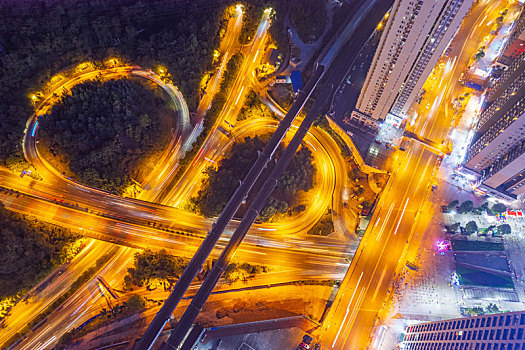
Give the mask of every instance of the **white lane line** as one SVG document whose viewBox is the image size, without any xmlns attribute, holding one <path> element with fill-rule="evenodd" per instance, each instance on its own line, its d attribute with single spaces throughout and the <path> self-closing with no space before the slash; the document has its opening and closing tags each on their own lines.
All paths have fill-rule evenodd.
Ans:
<svg viewBox="0 0 525 350">
<path fill-rule="evenodd" d="M 379 289 L 381 285 L 382 281 L 384 278 L 386 271 L 387 266 L 386 265 L 383 271 L 377 284 L 377 286 L 372 297 L 372 301 L 375 300 L 376 297 Z"/>
<path fill-rule="evenodd" d="M 404 207 L 399 220 L 395 230 L 394 233 L 395 236 L 397 232 L 399 227 L 404 214 L 406 208 L 409 201 L 409 199 L 408 197 Z"/>
<path fill-rule="evenodd" d="M 56 336 L 52 336 L 48 341 L 41 346 L 36 349 L 38 350 L 42 350 L 46 348 L 50 343 L 57 339 Z"/>
<path fill-rule="evenodd" d="M 355 303 L 356 307 L 355 306 L 349 320 L 347 328 L 346 326 L 342 338 L 345 339 L 347 338 L 348 334 L 351 330 L 354 322 L 360 309 L 360 305 L 362 304 L 362 299 L 364 298 L 366 290 L 365 288 L 362 288 L 360 293 Z"/>
<path fill-rule="evenodd" d="M 354 297 L 360 282 L 364 272 L 362 272 L 357 283 L 348 305 L 346 312 L 340 327 L 337 333 L 333 343 L 332 346 L 333 349 L 334 347 L 336 342 L 344 325 L 350 309 L 350 306 Z"/>
<path fill-rule="evenodd" d="M 380 241 L 379 240 L 381 236 L 386 223 L 387 222 L 390 215 L 393 209 L 394 205 L 394 203 L 392 203 L 390 207 L 386 217 L 376 238 L 376 241 Z"/>
<path fill-rule="evenodd" d="M 241 96 L 244 89 L 244 87 L 243 85 L 238 96 L 236 100 L 234 105 L 236 106 Z"/>
</svg>

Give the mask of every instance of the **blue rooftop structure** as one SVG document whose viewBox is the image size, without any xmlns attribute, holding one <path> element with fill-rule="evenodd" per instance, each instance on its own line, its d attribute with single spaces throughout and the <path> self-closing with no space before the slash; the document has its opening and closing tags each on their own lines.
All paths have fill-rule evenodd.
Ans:
<svg viewBox="0 0 525 350">
<path fill-rule="evenodd" d="M 297 94 L 303 87 L 301 72 L 297 70 L 291 72 L 290 77 L 292 85 L 293 92 Z"/>
</svg>

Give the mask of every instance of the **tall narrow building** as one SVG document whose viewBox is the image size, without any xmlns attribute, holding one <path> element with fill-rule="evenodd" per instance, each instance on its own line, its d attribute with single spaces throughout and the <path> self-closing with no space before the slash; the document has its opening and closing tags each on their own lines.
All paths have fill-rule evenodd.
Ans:
<svg viewBox="0 0 525 350">
<path fill-rule="evenodd" d="M 389 114 L 394 118 L 400 120 L 405 118 L 410 105 L 416 98 L 426 79 L 449 43 L 459 28 L 462 20 L 475 0 L 395 0 L 377 49 L 354 111 L 351 116 L 354 122 L 366 125 L 373 128 Z"/>
<path fill-rule="evenodd" d="M 454 319 L 424 323 L 417 325 L 407 327 L 401 349 L 412 350 L 423 350 L 427 349 L 444 350 L 525 350 L 525 311 L 513 312 Z"/>
<path fill-rule="evenodd" d="M 478 176 L 478 188 L 495 197 L 511 200 L 521 194 L 525 194 L 525 53 L 522 53 L 509 67 L 491 89 L 487 93 L 484 106 L 477 123 L 474 136 L 468 151 L 464 166 L 465 170 Z"/>
</svg>

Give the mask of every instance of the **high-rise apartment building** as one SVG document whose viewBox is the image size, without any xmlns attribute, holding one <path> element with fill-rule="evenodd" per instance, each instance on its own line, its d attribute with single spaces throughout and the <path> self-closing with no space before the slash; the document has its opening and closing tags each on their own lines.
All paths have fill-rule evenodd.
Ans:
<svg viewBox="0 0 525 350">
<path fill-rule="evenodd" d="M 404 118 L 411 104 L 416 98 L 426 79 L 456 32 L 474 0 L 395 0 L 392 10 L 386 24 L 373 60 L 354 110 L 351 117 L 353 121 L 371 127 L 376 127 L 378 122 L 385 119 L 388 113 L 398 118 Z"/>
<path fill-rule="evenodd" d="M 515 59 L 525 51 L 525 13 L 523 10 L 518 18 L 514 23 L 512 31 L 507 41 L 501 51 L 502 55 L 510 58 Z"/>
<path fill-rule="evenodd" d="M 478 188 L 493 196 L 506 199 L 512 199 L 525 192 L 525 56 L 523 52 L 509 67 L 491 89 L 487 93 L 484 105 L 475 129 L 475 133 L 466 157 L 464 168 L 478 176 Z"/>
<path fill-rule="evenodd" d="M 400 349 L 413 350 L 497 350 L 525 350 L 525 311 L 519 312 L 513 312 L 447 320 L 441 321 L 429 322 L 407 327 L 403 341 Z"/>
</svg>

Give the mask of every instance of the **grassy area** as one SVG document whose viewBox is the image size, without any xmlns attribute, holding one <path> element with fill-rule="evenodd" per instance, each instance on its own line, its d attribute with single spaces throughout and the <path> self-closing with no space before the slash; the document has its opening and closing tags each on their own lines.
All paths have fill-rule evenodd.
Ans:
<svg viewBox="0 0 525 350">
<path fill-rule="evenodd" d="M 496 243 L 480 241 L 455 240 L 452 240 L 451 242 L 453 251 L 503 251 L 504 249 L 503 243 L 499 242 Z"/>
<path fill-rule="evenodd" d="M 456 271 L 459 277 L 460 281 L 462 285 L 492 287 L 497 288 L 514 289 L 514 283 L 510 277 L 502 276 L 484 272 L 473 269 L 468 268 L 461 266 L 457 266 Z"/>
</svg>

